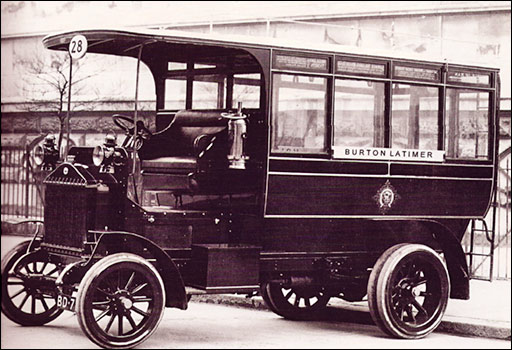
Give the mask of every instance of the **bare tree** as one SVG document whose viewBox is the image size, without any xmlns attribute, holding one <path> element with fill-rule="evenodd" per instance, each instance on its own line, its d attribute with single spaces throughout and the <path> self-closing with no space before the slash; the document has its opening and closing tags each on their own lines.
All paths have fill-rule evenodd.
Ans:
<svg viewBox="0 0 512 350">
<path fill-rule="evenodd" d="M 23 70 L 22 89 L 26 97 L 26 102 L 21 104 L 19 108 L 31 112 L 40 112 L 44 111 L 49 112 L 58 119 L 59 124 L 58 145 L 58 149 L 61 149 L 64 137 L 64 132 L 66 128 L 68 93 L 70 85 L 69 76 L 69 71 L 70 59 L 68 55 L 63 53 L 52 53 L 44 57 L 41 55 L 37 55 L 30 58 L 17 58 L 16 63 Z M 73 68 L 71 90 L 72 96 L 79 96 L 85 87 L 83 82 L 99 73 L 90 74 L 86 75 L 80 74 L 80 61 L 73 61 Z M 91 101 L 76 101 L 72 98 L 71 111 L 79 109 L 91 108 Z"/>
</svg>

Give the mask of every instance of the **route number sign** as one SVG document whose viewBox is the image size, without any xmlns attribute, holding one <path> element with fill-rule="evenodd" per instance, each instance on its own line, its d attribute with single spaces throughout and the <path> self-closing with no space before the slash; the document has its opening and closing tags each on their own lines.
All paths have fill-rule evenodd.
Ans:
<svg viewBox="0 0 512 350">
<path fill-rule="evenodd" d="M 82 35 L 75 35 L 71 40 L 69 44 L 68 50 L 70 55 L 73 59 L 78 59 L 82 58 L 85 54 L 87 50 L 88 44 L 87 39 Z"/>
</svg>

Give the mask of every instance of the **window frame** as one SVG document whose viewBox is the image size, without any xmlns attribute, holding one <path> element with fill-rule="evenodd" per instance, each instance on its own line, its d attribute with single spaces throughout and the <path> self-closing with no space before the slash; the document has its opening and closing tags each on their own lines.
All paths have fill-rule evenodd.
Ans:
<svg viewBox="0 0 512 350">
<path fill-rule="evenodd" d="M 333 79 L 330 75 L 320 74 L 312 74 L 304 72 L 277 71 L 273 71 L 271 75 L 271 80 L 270 84 L 271 88 L 271 93 L 269 97 L 271 104 L 270 102 L 271 119 L 269 125 L 269 134 L 270 142 L 269 147 L 271 155 L 280 156 L 294 156 L 310 158 L 313 157 L 329 158 L 332 153 L 332 89 Z M 285 75 L 307 77 L 320 78 L 325 79 L 325 121 L 324 128 L 325 132 L 324 137 L 324 151 L 319 151 L 304 152 L 280 151 L 274 149 L 274 124 L 275 120 L 274 109 L 274 83 L 276 74 Z"/>
<path fill-rule="evenodd" d="M 495 110 L 495 105 L 494 101 L 496 92 L 490 88 L 478 88 L 473 85 L 463 84 L 465 85 L 450 85 L 445 87 L 445 92 L 444 109 L 445 115 L 443 121 L 443 139 L 446 140 L 447 132 L 446 124 L 448 121 L 448 116 L 446 110 L 448 106 L 447 100 L 448 98 L 448 89 L 457 89 L 461 91 L 480 93 L 488 93 L 487 124 L 487 157 L 485 158 L 470 157 L 466 158 L 456 157 L 448 157 L 447 145 L 444 145 L 446 154 L 445 159 L 451 162 L 463 162 L 488 163 L 493 161 L 494 153 L 494 139 L 496 136 L 496 131 L 494 127 L 494 121 L 497 117 Z M 492 81 L 492 74 L 491 79 Z"/>
<path fill-rule="evenodd" d="M 383 125 L 384 143 L 383 148 L 392 149 L 392 136 L 393 132 L 392 123 L 393 84 L 405 84 L 426 87 L 434 87 L 438 90 L 437 117 L 437 146 L 435 150 L 445 152 L 444 163 L 453 164 L 463 163 L 468 164 L 490 164 L 494 161 L 496 131 L 494 127 L 496 116 L 496 97 L 499 93 L 499 86 L 496 69 L 455 65 L 437 62 L 423 62 L 412 60 L 372 56 L 360 56 L 356 54 L 319 53 L 306 51 L 286 50 L 272 50 L 271 57 L 272 66 L 270 70 L 269 113 L 269 156 L 302 157 L 313 157 L 324 159 L 337 160 L 334 156 L 335 92 L 337 79 L 367 81 L 384 83 L 384 121 Z M 293 74 L 326 78 L 328 101 L 326 128 L 327 151 L 323 153 L 283 153 L 273 149 L 273 125 L 274 121 L 273 108 L 273 77 L 275 73 Z M 466 89 L 489 93 L 488 130 L 488 158 L 456 158 L 446 157 L 446 117 L 447 88 L 455 88 Z M 289 68 L 276 65 L 275 54 L 311 58 L 324 58 L 328 64 L 328 68 L 322 71 L 300 67 Z M 448 81 L 448 75 L 450 71 L 477 73 L 489 76 L 489 84 L 476 84 Z M 350 63 L 347 69 L 338 69 L 338 61 L 362 63 L 362 67 L 354 67 L 355 71 L 350 71 Z M 396 74 L 395 66 L 406 67 L 405 75 Z M 372 67 L 373 63 L 382 67 Z M 376 159 L 377 162 L 388 161 Z M 422 68 L 428 70 L 422 72 Z"/>
<path fill-rule="evenodd" d="M 389 132 L 388 130 L 389 143 L 386 148 L 395 149 L 399 148 L 393 148 L 393 84 L 399 84 L 412 86 L 416 86 L 428 88 L 437 88 L 438 93 L 437 102 L 437 146 L 432 150 L 438 150 L 445 151 L 444 146 L 444 136 L 442 141 L 440 136 L 445 134 L 444 126 L 444 122 L 445 118 L 444 113 L 446 102 L 442 100 L 445 96 L 444 95 L 443 86 L 435 84 L 423 84 L 419 82 L 399 81 L 392 81 L 390 85 L 390 94 L 391 96 L 389 108 L 390 112 L 389 121 Z M 420 150 L 423 148 L 417 148 Z"/>
<path fill-rule="evenodd" d="M 332 124 L 332 138 L 331 149 L 338 146 L 335 144 L 336 130 L 336 81 L 340 80 L 359 81 L 366 82 L 379 83 L 383 83 L 383 106 L 382 125 L 383 129 L 382 131 L 383 145 L 377 147 L 387 148 L 388 132 L 387 119 L 387 96 L 388 84 L 386 81 L 374 79 L 364 79 L 364 77 L 347 77 L 335 76 L 333 84 L 333 101 Z M 375 128 L 374 130 L 374 138 L 375 136 Z"/>
</svg>

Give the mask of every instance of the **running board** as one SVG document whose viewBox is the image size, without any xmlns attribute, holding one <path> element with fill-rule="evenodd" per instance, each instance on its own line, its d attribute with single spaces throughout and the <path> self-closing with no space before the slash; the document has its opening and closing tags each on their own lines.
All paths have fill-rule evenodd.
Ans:
<svg viewBox="0 0 512 350">
<path fill-rule="evenodd" d="M 193 295 L 216 294 L 232 294 L 237 293 L 244 294 L 248 294 L 259 291 L 259 285 L 253 286 L 240 286 L 218 287 L 214 287 L 203 289 L 204 288 L 199 288 L 192 286 L 186 286 L 185 289 L 187 295 Z"/>
</svg>

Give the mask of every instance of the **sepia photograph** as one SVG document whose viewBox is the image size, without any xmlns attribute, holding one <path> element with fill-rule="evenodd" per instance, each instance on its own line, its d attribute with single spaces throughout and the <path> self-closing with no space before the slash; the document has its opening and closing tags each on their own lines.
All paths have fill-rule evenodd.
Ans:
<svg viewBox="0 0 512 350">
<path fill-rule="evenodd" d="M 220 349 L 354 349 L 448 348 L 453 349 L 511 349 L 511 209 L 511 1 L 1 1 L 1 349 Z"/>
</svg>

